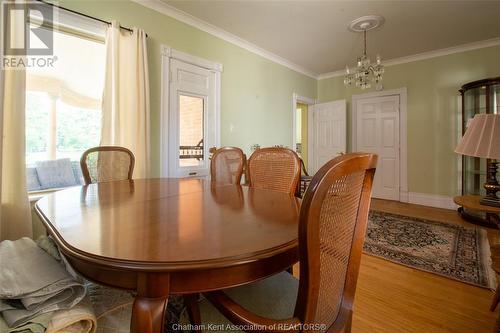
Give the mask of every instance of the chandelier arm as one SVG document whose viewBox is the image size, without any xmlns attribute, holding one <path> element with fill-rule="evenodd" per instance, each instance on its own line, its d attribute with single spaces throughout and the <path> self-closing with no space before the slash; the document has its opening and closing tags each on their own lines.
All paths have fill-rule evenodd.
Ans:
<svg viewBox="0 0 500 333">
<path fill-rule="evenodd" d="M 363 32 L 363 55 L 357 59 L 357 66 L 352 73 L 347 65 L 346 68 L 346 73 L 344 77 L 344 85 L 348 86 L 354 83 L 358 87 L 362 89 L 367 89 L 371 87 L 371 82 L 375 82 L 378 85 L 382 80 L 382 76 L 384 72 L 384 67 L 381 63 L 380 56 L 377 55 L 377 61 L 376 65 L 370 63 L 370 60 L 367 55 L 367 31 L 368 29 L 366 24 L 356 31 Z"/>
</svg>

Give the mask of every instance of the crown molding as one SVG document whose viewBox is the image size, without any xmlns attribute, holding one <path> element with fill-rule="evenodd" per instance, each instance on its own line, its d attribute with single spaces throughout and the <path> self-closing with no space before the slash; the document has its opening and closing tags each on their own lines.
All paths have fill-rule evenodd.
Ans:
<svg viewBox="0 0 500 333">
<path fill-rule="evenodd" d="M 264 49 L 227 31 L 187 13 L 165 3 L 160 0 L 131 0 L 134 2 L 173 18 L 179 21 L 189 25 L 249 51 L 262 57 L 286 67 L 292 70 L 310 77 L 316 79 L 318 78 L 318 74 L 275 54 Z"/>
<path fill-rule="evenodd" d="M 496 38 L 474 42 L 436 50 L 425 52 L 403 57 L 395 58 L 383 61 L 384 66 L 390 66 L 413 62 L 458 53 L 489 47 L 500 45 L 500 37 Z M 317 77 L 318 80 L 326 79 L 345 75 L 345 70 L 339 70 L 321 74 L 320 73 Z"/>
<path fill-rule="evenodd" d="M 337 77 L 345 75 L 346 71 L 347 70 L 336 70 L 338 71 L 334 71 L 320 74 L 317 76 L 317 80 L 327 79 L 330 78 Z M 385 67 L 386 66 L 385 61 L 383 63 Z"/>
<path fill-rule="evenodd" d="M 187 13 L 167 4 L 160 0 L 130 0 L 138 4 L 156 11 L 210 34 L 253 53 L 271 61 L 284 66 L 294 71 L 315 79 L 319 80 L 342 76 L 345 74 L 345 70 L 340 70 L 319 74 L 260 47 L 227 31 Z M 385 66 L 390 66 L 438 57 L 472 50 L 500 45 L 500 37 L 474 42 L 441 49 L 434 50 L 403 57 L 395 58 L 383 61 Z"/>
</svg>

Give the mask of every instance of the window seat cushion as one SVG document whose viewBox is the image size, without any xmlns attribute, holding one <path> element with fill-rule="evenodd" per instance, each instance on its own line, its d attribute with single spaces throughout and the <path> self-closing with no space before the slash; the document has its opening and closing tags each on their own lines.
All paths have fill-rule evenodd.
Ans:
<svg viewBox="0 0 500 333">
<path fill-rule="evenodd" d="M 35 168 L 33 167 L 28 167 L 26 170 L 26 182 L 28 191 L 38 191 L 43 189 L 38 179 L 38 176 Z"/>
<path fill-rule="evenodd" d="M 28 192 L 33 192 L 47 190 L 55 187 L 48 187 L 44 186 L 40 183 L 38 174 L 35 166 L 30 166 L 26 168 L 26 176 L 27 188 Z M 84 185 L 83 177 L 79 161 L 71 161 L 71 166 L 75 181 L 75 182 L 67 186 Z M 56 187 L 59 188 L 61 187 Z"/>
<path fill-rule="evenodd" d="M 58 188 L 70 186 L 78 185 L 77 181 L 74 175 L 70 159 L 66 158 L 67 159 L 59 159 L 55 160 L 43 161 L 36 162 L 36 170 L 38 177 L 40 183 L 43 188 Z"/>
</svg>

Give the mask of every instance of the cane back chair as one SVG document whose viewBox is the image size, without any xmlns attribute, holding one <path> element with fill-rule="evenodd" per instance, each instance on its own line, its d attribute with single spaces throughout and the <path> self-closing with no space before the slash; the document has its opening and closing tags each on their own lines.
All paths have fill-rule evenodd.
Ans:
<svg viewBox="0 0 500 333">
<path fill-rule="evenodd" d="M 269 148 L 262 148 L 255 151 L 250 157 L 248 163 L 249 186 L 258 189 L 265 189 L 295 194 L 297 190 L 300 179 L 301 166 L 299 156 L 293 151 L 287 148 L 271 147 Z"/>
<path fill-rule="evenodd" d="M 127 148 L 116 146 L 100 146 L 89 149 L 83 153 L 80 162 L 83 176 L 86 184 L 119 180 L 131 180 L 135 162 L 134 154 Z"/>
<path fill-rule="evenodd" d="M 246 160 L 246 156 L 240 148 L 234 147 L 223 147 L 214 151 L 211 160 L 210 170 L 211 174 L 211 180 L 218 183 L 233 184 L 240 184 Z"/>
<path fill-rule="evenodd" d="M 284 272 L 251 284 L 222 291 L 206 293 L 210 303 L 205 300 L 201 303 L 202 323 L 226 323 L 226 318 L 235 324 L 260 328 L 251 331 L 305 331 L 350 332 L 354 299 L 364 237 L 367 225 L 373 179 L 377 160 L 377 155 L 363 153 L 354 153 L 338 157 L 325 164 L 314 176 L 305 194 L 300 211 L 299 236 L 300 280 Z"/>
</svg>

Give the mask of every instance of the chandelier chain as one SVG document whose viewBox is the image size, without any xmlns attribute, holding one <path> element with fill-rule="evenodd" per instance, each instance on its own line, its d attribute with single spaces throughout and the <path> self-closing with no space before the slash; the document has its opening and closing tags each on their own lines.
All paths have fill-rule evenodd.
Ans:
<svg viewBox="0 0 500 333">
<path fill-rule="evenodd" d="M 371 82 L 377 83 L 377 85 L 381 83 L 383 75 L 385 71 L 384 67 L 381 63 L 381 58 L 377 55 L 375 64 L 371 64 L 371 62 L 367 54 L 367 38 L 366 34 L 368 29 L 365 28 L 362 30 L 363 34 L 363 54 L 357 60 L 357 65 L 352 73 L 348 66 L 346 66 L 346 73 L 344 79 L 344 84 L 347 86 L 354 84 L 362 89 L 366 89 L 371 87 Z"/>
<path fill-rule="evenodd" d="M 366 48 L 367 50 L 366 45 L 366 30 L 363 31 L 364 35 L 364 51 L 363 53 L 366 57 Z"/>
</svg>

